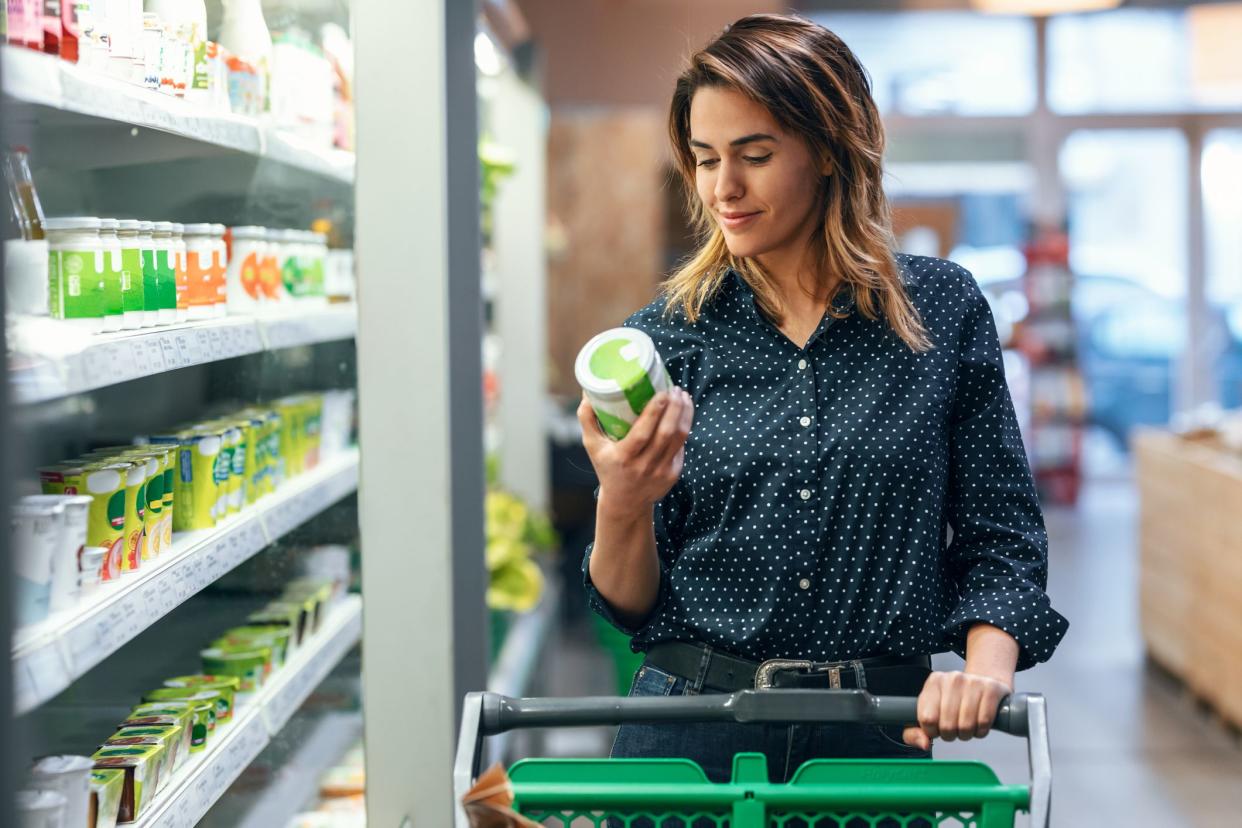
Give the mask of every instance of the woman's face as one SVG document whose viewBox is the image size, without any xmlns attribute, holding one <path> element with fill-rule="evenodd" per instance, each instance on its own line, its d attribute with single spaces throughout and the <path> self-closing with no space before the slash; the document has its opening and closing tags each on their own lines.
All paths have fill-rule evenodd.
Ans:
<svg viewBox="0 0 1242 828">
<path fill-rule="evenodd" d="M 782 130 L 765 107 L 732 89 L 705 86 L 696 92 L 690 106 L 690 146 L 696 161 L 696 190 L 703 204 L 722 230 L 730 253 L 739 257 L 800 261 L 818 217 L 816 201 L 822 175 L 805 140 Z"/>
</svg>

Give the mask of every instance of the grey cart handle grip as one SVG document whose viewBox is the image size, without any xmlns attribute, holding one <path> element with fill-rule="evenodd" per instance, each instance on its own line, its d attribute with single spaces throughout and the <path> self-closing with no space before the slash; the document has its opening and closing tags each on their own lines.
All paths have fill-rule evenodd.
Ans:
<svg viewBox="0 0 1242 828">
<path fill-rule="evenodd" d="M 898 725 L 917 725 L 917 699 L 908 697 L 874 696 L 864 690 L 826 690 L 774 689 L 761 691 L 743 690 L 732 694 L 664 697 L 581 697 L 516 699 L 491 693 L 470 693 L 466 695 L 454 774 L 458 802 L 478 776 L 483 738 L 516 729 L 616 725 L 628 723 L 701 722 L 773 723 L 778 724 L 855 723 Z M 1024 693 L 1008 696 L 1000 702 L 993 729 L 1027 739 L 1031 776 L 1031 828 L 1047 828 L 1051 793 L 1051 761 L 1044 696 Z"/>
</svg>

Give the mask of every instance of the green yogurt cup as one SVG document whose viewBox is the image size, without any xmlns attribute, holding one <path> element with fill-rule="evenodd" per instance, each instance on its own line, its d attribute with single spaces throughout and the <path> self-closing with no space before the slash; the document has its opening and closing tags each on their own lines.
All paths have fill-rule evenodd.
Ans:
<svg viewBox="0 0 1242 828">
<path fill-rule="evenodd" d="M 236 676 L 205 674 L 167 678 L 164 683 L 166 688 L 171 688 L 191 690 L 210 690 L 217 691 L 221 697 L 217 707 L 217 722 L 226 722 L 232 719 L 235 706 L 235 695 L 238 691 L 240 681 Z"/>
<path fill-rule="evenodd" d="M 253 647 L 244 647 L 215 646 L 200 651 L 204 672 L 211 675 L 236 677 L 239 681 L 237 692 L 242 693 L 254 692 L 261 687 L 266 677 L 271 656 L 271 648 Z"/>
</svg>

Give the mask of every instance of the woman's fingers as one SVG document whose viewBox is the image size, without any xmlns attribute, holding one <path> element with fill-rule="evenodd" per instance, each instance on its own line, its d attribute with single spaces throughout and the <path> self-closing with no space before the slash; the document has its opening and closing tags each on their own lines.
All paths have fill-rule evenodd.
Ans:
<svg viewBox="0 0 1242 828">
<path fill-rule="evenodd" d="M 931 750 L 931 741 L 923 730 L 919 727 L 908 727 L 903 730 L 903 742 L 912 747 L 927 751 Z"/>
<path fill-rule="evenodd" d="M 601 439 L 608 439 L 600 427 L 592 406 L 585 392 L 576 412 L 583 432 L 583 443 L 590 454 Z"/>
<path fill-rule="evenodd" d="M 657 472 L 671 468 L 684 450 L 685 442 L 693 423 L 694 408 L 692 399 L 688 393 L 676 387 L 671 393 L 680 399 L 680 407 L 677 411 L 675 420 L 671 409 L 661 423 L 656 442 L 664 447 L 654 465 Z M 681 469 L 676 467 L 674 476 L 679 477 Z"/>
<path fill-rule="evenodd" d="M 918 698 L 917 705 L 917 716 L 920 728 L 929 740 L 937 738 L 940 734 L 939 724 L 941 705 L 940 673 L 932 673 L 928 678 Z"/>
<path fill-rule="evenodd" d="M 627 434 L 618 444 L 627 459 L 635 460 L 650 448 L 659 426 L 668 410 L 679 403 L 667 392 L 660 392 L 655 395 L 644 408 Z"/>
</svg>

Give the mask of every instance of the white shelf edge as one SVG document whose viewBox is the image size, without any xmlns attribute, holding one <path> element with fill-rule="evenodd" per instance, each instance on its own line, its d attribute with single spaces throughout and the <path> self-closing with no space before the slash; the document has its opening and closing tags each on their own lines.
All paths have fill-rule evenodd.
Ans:
<svg viewBox="0 0 1242 828">
<path fill-rule="evenodd" d="M 358 451 L 351 450 L 292 480 L 276 492 L 210 530 L 176 534 L 173 550 L 115 585 L 101 585 L 88 600 L 32 626 L 16 630 L 12 654 L 15 713 L 21 715 L 38 707 L 184 602 L 283 535 L 358 488 Z"/>
<path fill-rule="evenodd" d="M 267 126 L 254 118 L 230 114 L 205 112 L 189 103 L 94 72 L 52 56 L 5 44 L 0 50 L 3 60 L 3 91 L 6 96 L 20 102 L 47 107 L 88 117 L 110 120 L 158 130 L 202 143 L 226 148 L 257 157 L 264 158 L 347 184 L 354 181 L 354 153 L 336 149 L 324 149 L 304 143 L 295 136 Z"/>
<path fill-rule="evenodd" d="M 19 349 L 23 339 L 32 341 L 51 338 L 68 352 L 57 354 L 16 352 L 9 355 L 9 377 L 15 403 L 30 404 L 56 399 L 174 370 L 260 352 L 352 338 L 356 331 L 356 307 L 353 303 L 302 308 L 276 314 L 253 317 L 240 316 L 117 333 L 92 335 L 61 327 L 54 319 L 28 318 L 16 321 L 16 338 Z"/>
<path fill-rule="evenodd" d="M 233 721 L 226 726 L 225 732 L 217 732 L 204 752 L 192 758 L 168 784 L 136 823 L 134 828 L 189 828 L 197 823 L 280 730 L 272 725 L 272 717 L 282 718 L 281 726 L 359 640 L 361 633 L 361 597 L 350 594 L 331 612 L 311 641 L 301 647 L 254 698 L 238 706 Z"/>
</svg>

